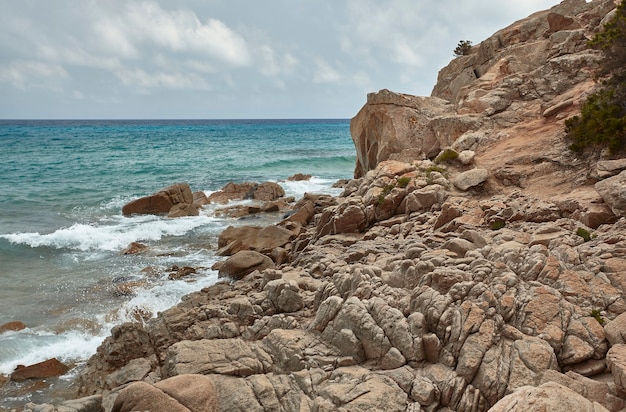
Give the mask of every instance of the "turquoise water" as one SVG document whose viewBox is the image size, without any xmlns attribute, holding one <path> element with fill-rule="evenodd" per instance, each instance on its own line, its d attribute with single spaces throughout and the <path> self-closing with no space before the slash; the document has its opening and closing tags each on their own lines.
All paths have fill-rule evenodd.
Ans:
<svg viewBox="0 0 626 412">
<path fill-rule="evenodd" d="M 209 194 L 231 181 L 278 181 L 290 196 L 300 197 L 306 192 L 339 193 L 330 187 L 337 179 L 352 178 L 355 157 L 347 120 L 65 121 L 0 121 L 0 292 L 0 324 L 18 320 L 28 325 L 26 330 L 0 334 L 0 374 L 10 374 L 17 364 L 31 364 L 53 357 L 78 365 L 92 354 L 113 325 L 134 318 L 137 312 L 152 314 L 173 305 L 185 294 L 216 282 L 216 273 L 209 268 L 217 259 L 214 254 L 218 234 L 227 226 L 239 222 L 214 216 L 215 206 L 206 207 L 198 217 L 171 219 L 153 216 L 122 217 L 120 208 L 130 200 L 152 193 L 175 182 L 188 182 L 193 190 Z M 192 278 L 178 281 L 167 280 L 167 268 L 174 265 L 200 268 Z M 116 281 L 131 279 L 141 282 L 141 287 L 132 296 L 119 296 L 113 292 Z M 150 245 L 150 253 L 125 257 L 119 253 L 134 240 Z M 287 182 L 287 178 L 296 173 L 312 174 L 315 178 L 304 182 Z M 141 270 L 148 267 L 156 268 L 158 275 L 148 276 Z M 28 401 L 30 395 L 12 401 Z"/>
</svg>

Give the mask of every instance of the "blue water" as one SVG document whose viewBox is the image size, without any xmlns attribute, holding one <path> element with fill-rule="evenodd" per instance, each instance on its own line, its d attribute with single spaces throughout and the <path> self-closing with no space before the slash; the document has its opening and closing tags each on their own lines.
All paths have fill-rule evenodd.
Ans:
<svg viewBox="0 0 626 412">
<path fill-rule="evenodd" d="M 182 295 L 216 282 L 216 273 L 209 268 L 219 258 L 214 255 L 218 234 L 234 220 L 214 216 L 215 206 L 206 207 L 198 217 L 171 219 L 153 216 L 123 217 L 120 208 L 130 200 L 147 195 L 176 182 L 188 182 L 193 191 L 214 192 L 229 182 L 276 181 L 284 187 L 288 195 L 299 197 L 306 192 L 339 193 L 330 186 L 337 180 L 352 177 L 355 161 L 354 147 L 350 137 L 348 120 L 202 120 L 126 121 L 22 121 L 0 120 L 0 302 L 0 324 L 17 320 L 28 325 L 25 330 L 0 334 L 0 374 L 10 374 L 17 364 L 31 364 L 53 357 L 78 365 L 92 354 L 113 325 L 133 319 L 138 311 L 152 315 L 176 303 Z M 119 278 L 140 280 L 142 286 L 132 296 L 119 296 L 111 291 Z M 167 281 L 167 268 L 173 265 L 198 267 L 198 272 L 191 279 Z M 125 257 L 119 253 L 134 240 L 150 246 L 150 253 Z M 309 182 L 291 182 L 286 179 L 297 172 L 315 176 Z M 157 268 L 158 275 L 149 277 L 141 270 L 148 267 Z"/>
</svg>

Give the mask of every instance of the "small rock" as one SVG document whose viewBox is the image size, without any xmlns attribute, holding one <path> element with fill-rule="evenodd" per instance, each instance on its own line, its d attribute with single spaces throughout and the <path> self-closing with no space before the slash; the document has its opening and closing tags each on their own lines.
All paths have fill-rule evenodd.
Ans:
<svg viewBox="0 0 626 412">
<path fill-rule="evenodd" d="M 0 333 L 1 333 L 9 331 L 18 331 L 26 328 L 26 326 L 23 322 L 19 321 L 11 321 L 13 322 L 8 322 L 4 324 L 0 325 Z"/>
<path fill-rule="evenodd" d="M 122 254 L 125 255 L 136 254 L 141 253 L 147 250 L 148 246 L 139 242 L 131 242 L 127 247 L 127 248 L 122 251 Z"/>
</svg>

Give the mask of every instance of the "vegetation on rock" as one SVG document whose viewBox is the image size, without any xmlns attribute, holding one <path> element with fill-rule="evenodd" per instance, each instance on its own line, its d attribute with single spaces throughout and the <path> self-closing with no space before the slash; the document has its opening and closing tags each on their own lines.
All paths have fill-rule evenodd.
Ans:
<svg viewBox="0 0 626 412">
<path fill-rule="evenodd" d="M 602 51 L 603 55 L 597 75 L 604 79 L 600 90 L 590 95 L 581 107 L 581 115 L 573 117 L 565 121 L 567 138 L 571 141 L 570 149 L 577 152 L 581 152 L 588 147 L 608 148 L 609 154 L 614 154 L 626 149 L 626 3 L 622 2 L 617 8 L 615 15 L 605 26 L 603 31 L 599 33 L 588 43 L 589 47 Z"/>
<path fill-rule="evenodd" d="M 456 48 L 454 50 L 454 55 L 458 57 L 459 56 L 468 55 L 472 45 L 472 42 L 468 40 L 460 40 Z"/>
<path fill-rule="evenodd" d="M 438 164 L 450 161 L 457 159 L 459 155 L 458 154 L 457 152 L 451 149 L 446 149 L 442 152 L 434 159 L 434 163 Z"/>
<path fill-rule="evenodd" d="M 590 232 L 585 229 L 579 226 L 576 232 L 577 235 L 583 238 L 584 241 L 587 242 L 591 240 L 592 238 Z"/>
</svg>

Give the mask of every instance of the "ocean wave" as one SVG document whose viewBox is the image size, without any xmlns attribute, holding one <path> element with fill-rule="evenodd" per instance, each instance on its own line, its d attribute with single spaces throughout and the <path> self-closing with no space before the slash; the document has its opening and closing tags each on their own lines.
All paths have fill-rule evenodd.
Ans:
<svg viewBox="0 0 626 412">
<path fill-rule="evenodd" d="M 320 171 L 327 170 L 332 170 L 335 174 L 337 167 L 345 167 L 348 169 L 354 168 L 355 156 L 353 155 L 332 155 L 324 156 L 316 155 L 318 156 L 294 157 L 287 159 L 272 160 L 263 164 L 261 167 L 264 170 L 269 170 L 289 168 L 299 169 L 301 173 L 309 173 L 310 170 Z"/>
<path fill-rule="evenodd" d="M 107 223 L 92 224 L 76 223 L 69 227 L 61 228 L 51 233 L 44 234 L 36 232 L 4 234 L 0 236 L 12 243 L 26 245 L 33 248 L 46 247 L 56 249 L 65 249 L 85 251 L 95 250 L 108 251 L 116 251 L 124 248 L 133 241 L 156 241 L 166 236 L 181 236 L 198 227 L 213 222 L 212 218 L 204 215 L 200 216 L 172 219 L 149 216 L 143 216 L 127 218 L 120 218 Z"/>
<path fill-rule="evenodd" d="M 305 193 L 327 194 L 335 196 L 339 195 L 343 190 L 339 188 L 332 188 L 332 184 L 334 184 L 335 180 L 316 177 L 314 176 L 308 180 L 296 181 L 283 181 L 279 182 L 285 191 L 286 196 L 293 196 L 297 200 L 303 197 Z"/>
</svg>

